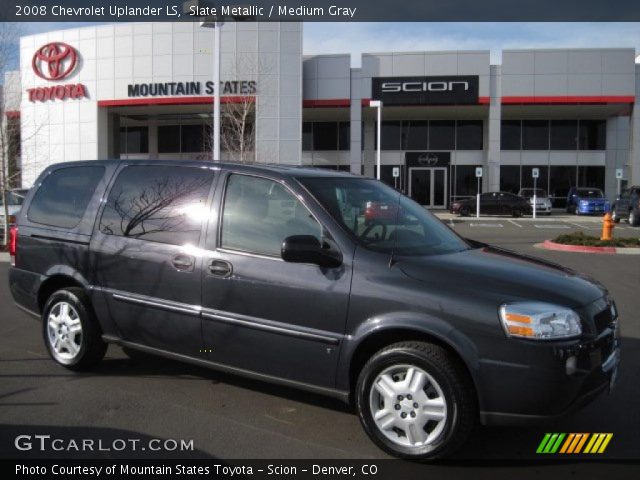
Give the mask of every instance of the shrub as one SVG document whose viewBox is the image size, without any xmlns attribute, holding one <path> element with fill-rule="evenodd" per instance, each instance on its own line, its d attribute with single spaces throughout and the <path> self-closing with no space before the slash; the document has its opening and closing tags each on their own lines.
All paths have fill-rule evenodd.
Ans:
<svg viewBox="0 0 640 480">
<path fill-rule="evenodd" d="M 552 242 L 568 245 L 593 246 L 610 247 L 640 247 L 640 238 L 614 238 L 613 240 L 603 241 L 596 237 L 588 235 L 581 231 L 578 231 L 567 234 L 562 234 L 555 238 Z"/>
</svg>

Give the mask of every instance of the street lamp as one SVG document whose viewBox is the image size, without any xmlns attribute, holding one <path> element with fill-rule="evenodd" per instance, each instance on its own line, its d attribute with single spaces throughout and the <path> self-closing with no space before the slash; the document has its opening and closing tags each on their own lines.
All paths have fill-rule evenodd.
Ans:
<svg viewBox="0 0 640 480">
<path fill-rule="evenodd" d="M 203 17 L 200 23 L 200 27 L 210 28 L 214 28 L 214 44 L 213 81 L 214 85 L 213 120 L 212 144 L 213 148 L 212 156 L 214 162 L 220 162 L 220 55 L 220 30 L 225 22 L 219 21 L 219 16 L 215 15 Z M 183 13 L 189 13 L 192 6 L 198 7 L 200 3 L 199 0 L 188 0 L 183 3 Z"/>
<path fill-rule="evenodd" d="M 380 180 L 381 178 L 381 114 L 383 103 L 379 100 L 370 100 L 369 106 L 373 108 L 377 108 L 377 125 L 376 148 L 376 155 L 377 175 L 377 179 Z"/>
<path fill-rule="evenodd" d="M 207 17 L 207 20 L 201 21 L 199 26 L 214 29 L 214 51 L 213 74 L 214 91 L 213 114 L 213 130 L 212 134 L 213 140 L 213 162 L 220 162 L 220 60 L 221 56 L 220 51 L 220 31 L 225 22 L 217 21 L 217 17 Z"/>
</svg>

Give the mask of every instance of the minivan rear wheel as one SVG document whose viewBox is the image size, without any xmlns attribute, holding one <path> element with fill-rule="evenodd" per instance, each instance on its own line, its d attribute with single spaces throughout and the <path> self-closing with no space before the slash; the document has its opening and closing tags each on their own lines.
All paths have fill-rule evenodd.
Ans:
<svg viewBox="0 0 640 480">
<path fill-rule="evenodd" d="M 422 342 L 404 342 L 391 345 L 375 354 L 364 366 L 359 376 L 356 388 L 356 407 L 362 424 L 369 437 L 383 450 L 398 457 L 416 460 L 431 460 L 444 457 L 452 453 L 466 441 L 474 426 L 477 412 L 475 391 L 465 370 L 453 356 L 440 346 Z"/>
<path fill-rule="evenodd" d="M 42 318 L 43 334 L 45 344 L 53 360 L 71 370 L 86 370 L 96 365 L 104 356 L 108 345 L 102 340 L 100 328 L 90 306 L 88 297 L 81 288 L 70 287 L 55 292 L 48 299 L 43 310 Z"/>
</svg>

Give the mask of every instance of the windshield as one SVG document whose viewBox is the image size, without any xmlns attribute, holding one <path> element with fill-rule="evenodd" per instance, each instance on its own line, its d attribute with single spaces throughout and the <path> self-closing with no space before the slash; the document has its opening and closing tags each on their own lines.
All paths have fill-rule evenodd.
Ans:
<svg viewBox="0 0 640 480">
<path fill-rule="evenodd" d="M 350 232 L 360 244 L 372 250 L 400 255 L 431 255 L 451 253 L 471 248 L 467 243 L 421 206 L 393 189 L 374 179 L 338 177 L 303 177 L 298 179 L 335 219 L 340 224 Z"/>
<path fill-rule="evenodd" d="M 602 198 L 604 197 L 603 192 L 599 189 L 578 189 L 577 195 L 580 197 L 585 198 Z"/>
<path fill-rule="evenodd" d="M 534 195 L 534 189 L 522 189 L 520 192 L 520 196 L 527 198 L 532 198 Z M 541 189 L 535 189 L 535 193 L 536 197 L 547 197 L 547 194 L 545 190 Z"/>
<path fill-rule="evenodd" d="M 13 206 L 21 206 L 24 200 L 24 196 L 21 195 L 15 192 L 7 192 L 6 196 L 7 194 L 8 205 Z M 4 206 L 3 198 L 0 194 L 0 206 Z"/>
</svg>

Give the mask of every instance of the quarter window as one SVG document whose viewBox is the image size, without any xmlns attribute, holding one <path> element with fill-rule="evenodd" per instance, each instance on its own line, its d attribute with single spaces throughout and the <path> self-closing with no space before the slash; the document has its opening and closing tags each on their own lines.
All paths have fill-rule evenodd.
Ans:
<svg viewBox="0 0 640 480">
<path fill-rule="evenodd" d="M 322 230 L 320 225 L 302 203 L 280 184 L 271 180 L 246 175 L 232 174 L 228 180 L 225 195 L 220 246 L 228 249 L 279 257 L 283 240 L 291 235 L 311 235 L 322 240 Z"/>
<path fill-rule="evenodd" d="M 212 170 L 202 168 L 165 166 L 127 166 L 119 175 L 109 194 L 99 227 L 102 234 L 119 236 L 175 245 L 198 245 L 202 223 L 208 216 L 207 200 L 214 174 Z"/>
<path fill-rule="evenodd" d="M 45 178 L 34 197 L 27 213 L 29 220 L 40 224 L 69 229 L 76 227 L 80 222 L 83 216 L 99 182 L 104 177 L 104 167 L 98 166 L 87 166 L 83 167 L 72 167 L 55 170 Z"/>
</svg>

